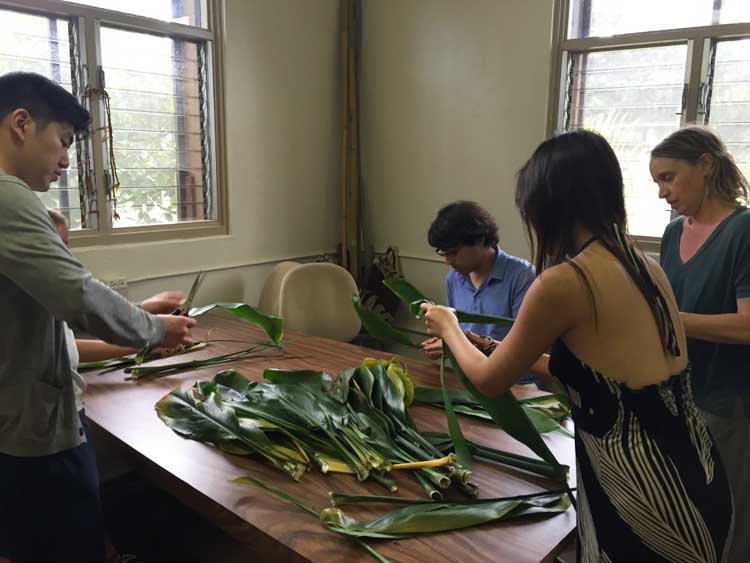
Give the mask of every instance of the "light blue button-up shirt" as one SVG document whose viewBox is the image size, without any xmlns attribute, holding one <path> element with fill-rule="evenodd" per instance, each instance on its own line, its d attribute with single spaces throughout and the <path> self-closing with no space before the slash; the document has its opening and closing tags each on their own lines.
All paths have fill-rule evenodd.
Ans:
<svg viewBox="0 0 750 563">
<path fill-rule="evenodd" d="M 535 276 L 535 270 L 528 261 L 512 256 L 497 247 L 496 258 L 489 274 L 479 288 L 475 288 L 468 275 L 461 274 L 451 268 L 446 278 L 447 305 L 461 311 L 516 318 L 524 297 Z M 462 330 L 471 329 L 474 333 L 484 336 L 490 336 L 497 340 L 502 340 L 510 330 L 510 326 L 467 323 L 461 323 Z"/>
</svg>

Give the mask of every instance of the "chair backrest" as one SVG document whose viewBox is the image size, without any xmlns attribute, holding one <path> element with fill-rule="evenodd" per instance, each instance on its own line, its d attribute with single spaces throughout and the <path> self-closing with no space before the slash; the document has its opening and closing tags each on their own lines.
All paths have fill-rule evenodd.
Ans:
<svg viewBox="0 0 750 563">
<path fill-rule="evenodd" d="M 357 285 L 350 273 L 340 266 L 329 263 L 312 263 L 300 265 L 289 270 L 281 281 L 280 314 L 284 319 L 286 329 L 299 331 L 306 334 L 330 338 L 341 341 L 350 341 L 360 332 L 361 323 L 351 303 L 352 295 L 358 292 Z"/>
<path fill-rule="evenodd" d="M 265 281 L 259 297 L 258 308 L 265 313 L 280 316 L 280 305 L 281 285 L 283 279 L 289 271 L 301 265 L 300 263 L 291 261 L 284 261 L 277 264 L 273 267 Z"/>
</svg>

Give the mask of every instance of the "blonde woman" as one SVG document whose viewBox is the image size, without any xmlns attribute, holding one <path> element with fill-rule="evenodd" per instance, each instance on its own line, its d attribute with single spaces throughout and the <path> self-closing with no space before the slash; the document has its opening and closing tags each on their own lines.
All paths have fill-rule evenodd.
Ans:
<svg viewBox="0 0 750 563">
<path fill-rule="evenodd" d="M 730 482 L 735 508 L 735 530 L 729 561 L 750 562 L 750 488 L 747 483 L 750 478 L 750 211 L 743 204 L 748 198 L 748 182 L 719 138 L 707 129 L 691 127 L 674 132 L 652 150 L 650 166 L 652 177 L 659 187 L 659 196 L 667 201 L 679 216 L 669 224 L 662 239 L 661 262 L 674 291 L 688 339 L 688 354 L 692 367 L 693 387 L 697 404 L 702 411 L 716 442 Z"/>
</svg>

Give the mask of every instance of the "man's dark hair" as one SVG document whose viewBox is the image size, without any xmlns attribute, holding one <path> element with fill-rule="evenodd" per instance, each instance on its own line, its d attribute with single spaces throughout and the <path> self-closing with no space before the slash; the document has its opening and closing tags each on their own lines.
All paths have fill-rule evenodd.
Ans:
<svg viewBox="0 0 750 563">
<path fill-rule="evenodd" d="M 470 246 L 482 241 L 484 245 L 493 247 L 497 245 L 499 241 L 497 224 L 491 214 L 478 204 L 471 201 L 457 201 L 447 205 L 440 209 L 428 232 L 428 240 L 430 245 L 437 250 L 447 250 L 455 248 L 460 245 Z"/>
<path fill-rule="evenodd" d="M 41 75 L 27 72 L 12 72 L 0 76 L 0 122 L 16 109 L 21 108 L 28 110 L 32 118 L 44 127 L 52 121 L 71 124 L 76 134 L 86 133 L 90 120 L 89 112 L 81 106 L 75 97 L 61 86 Z"/>
</svg>

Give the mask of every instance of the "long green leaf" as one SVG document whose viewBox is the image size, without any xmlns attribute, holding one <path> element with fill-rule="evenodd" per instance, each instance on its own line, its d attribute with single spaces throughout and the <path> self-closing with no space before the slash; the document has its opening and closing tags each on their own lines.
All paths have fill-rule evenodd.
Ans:
<svg viewBox="0 0 750 563">
<path fill-rule="evenodd" d="M 420 306 L 424 303 L 435 303 L 423 295 L 418 289 L 402 278 L 387 278 L 383 282 L 397 297 L 409 307 L 410 312 L 418 317 L 422 316 Z M 503 324 L 508 325 L 513 323 L 513 319 L 500 316 L 487 315 L 455 310 L 455 313 L 458 318 L 459 322 L 466 323 L 489 324 Z"/>
<path fill-rule="evenodd" d="M 199 316 L 217 308 L 225 310 L 246 321 L 261 327 L 276 345 L 280 344 L 283 337 L 283 318 L 276 316 L 267 314 L 260 311 L 255 308 L 243 303 L 216 303 L 197 308 L 193 308 L 188 312 L 188 316 L 193 317 Z"/>
<path fill-rule="evenodd" d="M 455 313 L 458 318 L 459 322 L 464 323 L 489 324 L 512 325 L 514 321 L 514 319 L 502 316 L 488 315 L 456 310 Z"/>
<path fill-rule="evenodd" d="M 542 476 L 556 481 L 557 475 L 557 471 L 554 466 L 543 460 L 492 448 L 487 446 L 483 446 L 469 440 L 465 440 L 468 446 L 474 456 L 490 460 L 518 469 Z M 441 432 L 423 432 L 422 436 L 429 440 L 434 446 L 444 453 L 451 451 L 453 447 L 453 443 L 449 435 Z M 568 466 L 562 466 L 567 470 Z"/>
<path fill-rule="evenodd" d="M 88 370 L 110 368 L 115 368 L 135 364 L 137 353 L 104 360 L 92 362 L 81 362 L 78 366 L 79 371 Z M 180 351 L 170 356 L 174 356 L 181 355 L 205 348 L 208 344 L 205 342 L 199 342 Z M 157 354 L 152 354 L 145 357 L 143 361 L 148 361 L 158 359 L 163 359 L 164 356 Z"/>
<path fill-rule="evenodd" d="M 379 315 L 363 306 L 358 296 L 354 295 L 352 298 L 352 304 L 363 325 L 369 334 L 381 341 L 399 343 L 410 347 L 417 348 L 417 347 L 406 334 L 392 327 Z"/>
<path fill-rule="evenodd" d="M 293 504 L 304 511 L 319 519 L 319 513 L 307 505 L 290 495 L 281 490 L 266 484 L 250 476 L 241 476 L 232 481 L 237 483 L 253 485 L 273 494 Z M 363 541 L 357 539 L 357 543 L 371 555 L 375 559 L 381 563 L 389 563 L 391 562 Z"/>
<path fill-rule="evenodd" d="M 481 406 L 488 412 L 494 422 L 514 438 L 527 446 L 542 459 L 550 463 L 556 469 L 558 482 L 567 486 L 567 471 L 557 460 L 533 425 L 529 418 L 513 395 L 511 391 L 507 391 L 492 399 L 488 398 L 478 391 L 466 376 L 455 358 L 451 358 L 455 373 L 464 386 Z"/>
<path fill-rule="evenodd" d="M 455 414 L 452 402 L 445 383 L 445 367 L 446 353 L 441 355 L 440 366 L 440 379 L 443 395 L 445 414 L 450 436 L 453 442 L 454 450 L 458 459 L 459 463 L 468 469 L 472 468 L 472 458 L 471 453 L 461 430 L 459 423 Z M 444 352 L 449 353 L 449 349 L 445 347 Z"/>
<path fill-rule="evenodd" d="M 559 421 L 571 416 L 566 397 L 561 394 L 545 394 L 534 397 L 517 398 L 517 401 L 525 407 L 531 408 Z M 443 403 L 442 389 L 438 387 L 418 386 L 414 390 L 414 401 L 421 403 Z M 448 392 L 454 405 L 466 405 L 478 409 L 482 407 L 466 389 L 449 389 Z"/>
<path fill-rule="evenodd" d="M 394 504 L 419 505 L 430 505 L 435 504 L 434 500 L 396 496 L 391 495 L 387 496 L 379 495 L 341 493 L 330 491 L 329 498 L 332 507 L 339 507 L 348 504 L 362 504 L 371 503 Z M 521 495 L 510 497 L 502 497 L 483 499 L 474 499 L 450 503 L 460 505 L 474 505 L 502 501 L 534 499 L 540 495 L 553 494 L 567 494 L 566 490 L 559 490 L 555 491 L 547 491 Z"/>
<path fill-rule="evenodd" d="M 499 520 L 506 520 L 544 514 L 550 515 L 562 513 L 568 509 L 570 502 L 565 493 L 556 492 L 552 493 L 545 492 L 537 495 L 527 495 L 521 498 L 514 497 L 510 498 L 472 501 L 460 503 L 450 502 L 428 502 L 410 505 L 386 512 L 370 520 L 356 521 L 337 508 L 324 509 L 321 513 L 321 521 L 333 531 L 356 537 L 386 538 L 397 539 L 438 532 L 461 529 Z"/>
<path fill-rule="evenodd" d="M 574 434 L 558 422 L 557 418 L 550 413 L 556 413 L 562 419 L 567 410 L 558 400 L 556 395 L 551 395 L 532 398 L 516 399 L 519 403 L 537 431 L 541 433 L 556 431 L 568 437 L 573 438 Z M 493 420 L 489 413 L 478 403 L 468 391 L 464 390 L 447 389 L 447 393 L 450 399 L 454 404 L 454 412 L 485 420 Z M 430 404 L 440 408 L 444 407 L 445 403 L 443 395 L 443 389 L 431 387 L 416 387 L 415 392 L 415 401 Z"/>
<path fill-rule="evenodd" d="M 176 363 L 154 366 L 144 366 L 128 367 L 123 371 L 128 375 L 126 379 L 131 380 L 135 380 L 148 376 L 172 374 L 188 369 L 197 369 L 209 366 L 231 362 L 259 358 L 278 358 L 280 354 L 269 354 L 268 350 L 277 348 L 269 343 L 267 346 L 258 346 L 210 358 L 199 359 Z"/>
<path fill-rule="evenodd" d="M 383 284 L 395 294 L 403 302 L 409 307 L 411 313 L 419 317 L 421 314 L 420 305 L 425 302 L 431 303 L 432 301 L 422 294 L 418 289 L 402 278 L 388 278 L 383 280 Z"/>
</svg>

